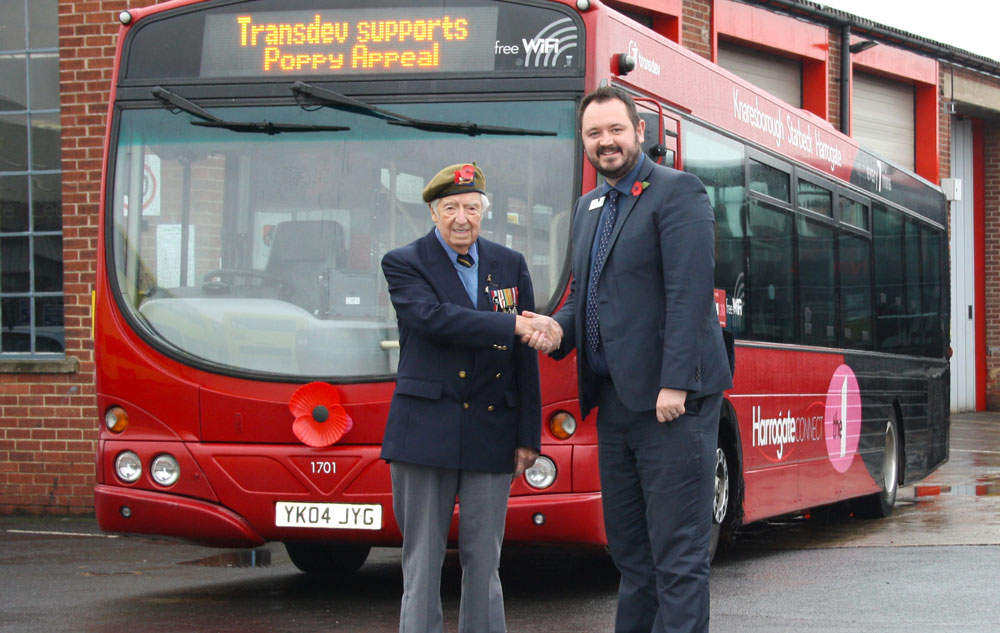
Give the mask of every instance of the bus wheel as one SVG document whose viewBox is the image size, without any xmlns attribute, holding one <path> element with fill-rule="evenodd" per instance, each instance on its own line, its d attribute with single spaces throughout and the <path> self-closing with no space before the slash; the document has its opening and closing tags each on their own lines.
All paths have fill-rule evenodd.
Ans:
<svg viewBox="0 0 1000 633">
<path fill-rule="evenodd" d="M 898 490 L 899 478 L 899 450 L 898 431 L 899 425 L 894 411 L 887 420 L 885 432 L 885 447 L 882 468 L 883 477 L 882 490 L 878 493 L 856 499 L 852 504 L 857 515 L 864 518 L 881 518 L 889 516 L 893 511 Z"/>
<path fill-rule="evenodd" d="M 300 570 L 307 573 L 327 574 L 338 573 L 352 573 L 358 570 L 365 562 L 370 552 L 370 546 L 350 544 L 335 544 L 319 542 L 284 542 L 285 548 L 294 565 Z"/>
<path fill-rule="evenodd" d="M 714 493 L 710 557 L 714 558 L 717 552 L 724 552 L 731 548 L 735 541 L 736 531 L 738 527 L 735 488 L 737 481 L 737 477 L 731 469 L 736 463 L 721 444 L 716 452 L 715 482 Z M 720 445 L 723 439 L 720 434 Z"/>
</svg>

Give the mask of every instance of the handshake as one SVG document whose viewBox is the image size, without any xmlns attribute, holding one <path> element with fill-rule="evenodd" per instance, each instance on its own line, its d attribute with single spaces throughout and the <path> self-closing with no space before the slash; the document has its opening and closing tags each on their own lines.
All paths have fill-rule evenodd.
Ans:
<svg viewBox="0 0 1000 633">
<path fill-rule="evenodd" d="M 560 346 L 563 334 L 561 326 L 553 318 L 527 311 L 516 316 L 515 335 L 520 337 L 521 342 L 548 355 Z"/>
</svg>

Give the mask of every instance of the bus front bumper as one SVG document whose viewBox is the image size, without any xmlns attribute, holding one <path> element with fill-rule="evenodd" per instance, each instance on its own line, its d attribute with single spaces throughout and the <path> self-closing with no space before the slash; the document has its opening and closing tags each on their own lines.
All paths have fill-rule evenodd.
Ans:
<svg viewBox="0 0 1000 633">
<path fill-rule="evenodd" d="M 288 534 L 263 534 L 239 514 L 215 503 L 166 493 L 100 484 L 95 487 L 95 509 L 99 525 L 105 532 L 163 536 L 211 547 L 241 548 L 262 546 L 267 541 L 288 539 Z M 509 501 L 505 541 L 521 543 L 559 543 L 601 546 L 606 544 L 600 493 L 512 496 Z M 394 519 L 387 518 L 387 530 L 372 538 L 372 544 L 398 546 L 399 538 Z M 325 530 L 303 530 L 299 536 L 309 540 L 321 539 L 332 534 Z M 450 536 L 452 540 L 457 539 L 457 509 Z M 359 541 L 358 536 L 354 535 L 351 541 Z"/>
<path fill-rule="evenodd" d="M 600 546 L 606 546 L 606 537 L 603 520 L 601 496 L 600 492 L 584 493 L 544 494 L 509 497 L 505 535 L 505 542 L 540 543 L 559 543 Z"/>
<path fill-rule="evenodd" d="M 95 488 L 95 509 L 99 525 L 102 530 L 109 532 L 156 535 L 176 538 L 206 546 L 239 548 L 262 546 L 266 541 L 247 521 L 237 514 L 219 505 L 191 498 L 145 490 L 98 484 Z"/>
</svg>

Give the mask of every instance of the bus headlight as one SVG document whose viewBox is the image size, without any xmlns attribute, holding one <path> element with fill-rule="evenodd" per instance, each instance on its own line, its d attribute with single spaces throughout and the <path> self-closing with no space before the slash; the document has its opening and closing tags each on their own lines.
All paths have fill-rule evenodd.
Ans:
<svg viewBox="0 0 1000 633">
<path fill-rule="evenodd" d="M 574 435 L 577 429 L 577 421 L 570 413 L 563 411 L 557 411 L 549 420 L 549 429 L 554 436 L 559 439 L 567 439 Z"/>
<path fill-rule="evenodd" d="M 174 484 L 178 481 L 180 474 L 180 467 L 178 462 L 172 455 L 166 454 L 160 454 L 153 459 L 150 467 L 151 475 L 155 482 L 163 486 L 170 486 Z"/>
<path fill-rule="evenodd" d="M 120 433 L 127 428 L 129 421 L 127 412 L 121 406 L 113 406 L 108 409 L 105 414 L 105 424 L 107 429 L 111 432 L 116 433 Z"/>
<path fill-rule="evenodd" d="M 551 459 L 545 456 L 539 456 L 536 460 L 533 466 L 527 469 L 524 474 L 526 481 L 532 488 L 539 489 L 543 489 L 552 485 L 556 479 L 557 471 L 555 464 Z"/>
<path fill-rule="evenodd" d="M 142 473 L 142 465 L 138 455 L 131 451 L 124 451 L 117 456 L 115 463 L 115 471 L 118 478 L 127 483 L 132 483 L 139 479 Z"/>
</svg>

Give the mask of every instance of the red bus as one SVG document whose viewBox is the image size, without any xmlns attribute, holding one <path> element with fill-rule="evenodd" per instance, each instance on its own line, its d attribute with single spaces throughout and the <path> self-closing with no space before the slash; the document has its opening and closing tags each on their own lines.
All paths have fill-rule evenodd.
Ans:
<svg viewBox="0 0 1000 633">
<path fill-rule="evenodd" d="M 491 205 L 482 235 L 523 252 L 531 269 L 538 306 L 551 314 L 567 294 L 572 201 L 597 183 L 575 134 L 575 108 L 584 93 L 605 82 L 634 93 L 647 123 L 646 151 L 657 160 L 699 175 L 717 212 L 717 302 L 724 325 L 736 338 L 736 376 L 720 420 L 715 521 L 718 544 L 727 546 L 743 523 L 849 499 L 868 514 L 889 514 L 899 485 L 923 478 L 948 459 L 948 287 L 945 199 L 936 186 L 860 148 L 821 119 L 790 107 L 593 0 L 299 0 L 177 0 L 122 14 L 107 140 L 95 306 L 99 408 L 104 417 L 98 448 L 97 517 L 107 531 L 167 535 L 213 546 L 250 547 L 281 540 L 298 568 L 308 571 L 357 569 L 373 546 L 400 544 L 391 504 L 389 469 L 378 457 L 397 362 L 398 332 L 378 263 L 385 252 L 427 233 L 432 223 L 419 194 L 436 165 L 475 159 L 489 175 Z M 512 486 L 506 540 L 604 545 L 594 420 L 579 417 L 574 362 L 542 359 L 543 457 Z"/>
</svg>

